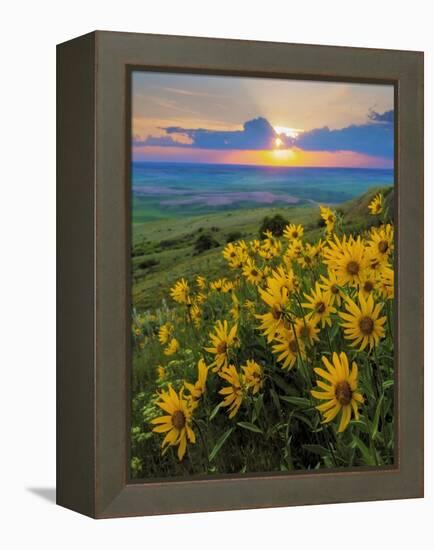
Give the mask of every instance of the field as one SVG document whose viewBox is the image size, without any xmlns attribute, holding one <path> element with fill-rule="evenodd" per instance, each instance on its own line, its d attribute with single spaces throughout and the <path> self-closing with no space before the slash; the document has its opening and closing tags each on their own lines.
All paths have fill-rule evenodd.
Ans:
<svg viewBox="0 0 434 550">
<path fill-rule="evenodd" d="M 133 283 L 133 303 L 138 310 L 159 306 L 163 298 L 167 297 L 167 289 L 178 279 L 182 277 L 190 278 L 200 272 L 209 278 L 217 278 L 226 274 L 227 266 L 222 255 L 222 251 L 227 242 L 240 239 L 249 240 L 258 238 L 260 226 L 264 218 L 279 215 L 295 224 L 302 224 L 305 231 L 305 238 L 313 240 L 319 237 L 322 232 L 318 204 L 305 206 L 267 207 L 237 210 L 189 217 L 178 217 L 142 223 L 134 223 L 133 228 L 133 250 L 132 255 Z M 346 232 L 359 232 L 369 226 L 372 222 L 366 212 L 370 200 L 380 189 L 386 191 L 391 188 L 385 187 L 373 189 L 366 194 L 340 205 L 337 209 L 343 214 L 343 227 Z M 202 235 L 211 236 L 216 246 L 197 254 L 195 244 Z M 390 211 L 392 194 L 388 199 Z M 141 215 L 137 211 L 135 218 Z"/>
<path fill-rule="evenodd" d="M 132 326 L 133 364 L 132 442 L 131 471 L 134 478 L 243 473 L 393 464 L 394 440 L 393 389 L 393 225 L 393 188 L 376 189 L 332 209 L 306 203 L 294 206 L 248 208 L 137 223 L 133 225 L 133 313 Z"/>
</svg>

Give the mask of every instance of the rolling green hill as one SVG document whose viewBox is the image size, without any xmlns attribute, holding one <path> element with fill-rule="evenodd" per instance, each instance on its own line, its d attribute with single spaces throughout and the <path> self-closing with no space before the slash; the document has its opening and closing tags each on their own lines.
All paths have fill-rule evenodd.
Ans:
<svg viewBox="0 0 434 550">
<path fill-rule="evenodd" d="M 239 210 L 182 218 L 177 218 L 134 224 L 133 229 L 132 257 L 133 273 L 133 304 L 139 310 L 158 306 L 168 294 L 168 289 L 179 277 L 192 278 L 197 274 L 201 274 L 210 279 L 217 278 L 225 275 L 227 271 L 226 263 L 222 256 L 222 250 L 228 241 L 241 239 L 250 240 L 258 237 L 261 223 L 264 217 L 279 214 L 292 223 L 302 224 L 305 229 L 305 239 L 317 239 L 322 231 L 318 206 L 265 207 Z M 391 216 L 393 211 L 393 187 L 372 189 L 364 195 L 340 205 L 335 209 L 343 215 L 343 226 L 346 232 L 357 233 L 370 226 L 375 219 L 368 214 L 368 203 L 379 190 L 383 192 L 388 210 Z M 207 239 L 212 248 L 199 254 L 196 249 L 196 244 L 199 238 Z"/>
</svg>

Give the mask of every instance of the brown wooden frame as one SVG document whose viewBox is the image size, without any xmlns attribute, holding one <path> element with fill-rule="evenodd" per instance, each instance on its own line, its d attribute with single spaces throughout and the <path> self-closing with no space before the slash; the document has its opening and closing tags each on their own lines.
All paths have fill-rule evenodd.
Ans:
<svg viewBox="0 0 434 550">
<path fill-rule="evenodd" d="M 107 32 L 97 31 L 57 46 L 58 142 L 58 348 L 57 375 L 57 504 L 96 518 L 295 505 L 419 497 L 423 496 L 423 54 L 419 52 L 366 49 Z M 395 159 L 397 233 L 396 400 L 397 451 L 395 467 L 279 474 L 156 480 L 140 483 L 129 481 L 129 417 L 130 238 L 129 75 L 132 68 L 180 72 L 381 83 L 392 83 L 395 87 L 396 144 Z"/>
</svg>

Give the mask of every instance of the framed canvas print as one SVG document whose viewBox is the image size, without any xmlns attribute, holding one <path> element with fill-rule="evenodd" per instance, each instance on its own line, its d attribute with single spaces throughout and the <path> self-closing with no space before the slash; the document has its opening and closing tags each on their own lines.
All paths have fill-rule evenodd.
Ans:
<svg viewBox="0 0 434 550">
<path fill-rule="evenodd" d="M 104 32 L 96 32 L 58 45 L 58 497 L 59 504 L 95 518 L 416 497 L 423 493 L 423 53 Z"/>
</svg>

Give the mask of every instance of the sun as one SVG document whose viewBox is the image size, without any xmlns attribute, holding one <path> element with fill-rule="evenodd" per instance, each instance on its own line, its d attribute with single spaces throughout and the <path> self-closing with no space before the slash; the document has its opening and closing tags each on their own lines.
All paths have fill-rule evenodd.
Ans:
<svg viewBox="0 0 434 550">
<path fill-rule="evenodd" d="M 296 157 L 295 152 L 291 149 L 281 149 L 277 148 L 271 151 L 271 163 L 275 165 L 284 164 L 294 161 Z"/>
<path fill-rule="evenodd" d="M 278 126 L 273 126 L 275 132 L 279 135 L 283 134 L 284 136 L 292 138 L 296 138 L 302 131 L 301 129 L 293 128 L 294 127 Z"/>
<path fill-rule="evenodd" d="M 280 137 L 276 137 L 274 141 L 274 144 L 276 148 L 278 148 L 283 145 L 283 141 Z"/>
</svg>

